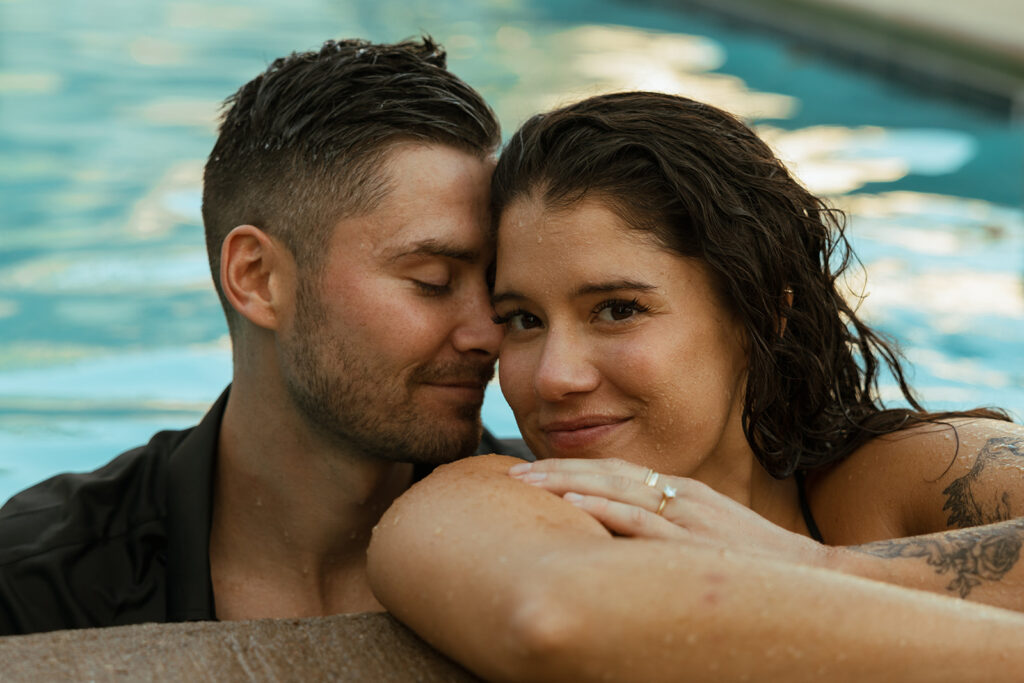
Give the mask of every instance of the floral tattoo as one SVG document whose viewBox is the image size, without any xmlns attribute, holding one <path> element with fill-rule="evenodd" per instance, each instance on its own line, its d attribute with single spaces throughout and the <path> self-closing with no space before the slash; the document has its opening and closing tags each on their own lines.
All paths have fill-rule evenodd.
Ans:
<svg viewBox="0 0 1024 683">
<path fill-rule="evenodd" d="M 991 438 L 983 447 L 970 471 L 950 484 L 943 492 L 947 497 L 943 510 L 949 511 L 948 524 L 959 526 L 961 530 L 910 538 L 875 542 L 851 547 L 855 550 L 886 558 L 922 558 L 940 574 L 950 574 L 952 578 L 946 589 L 966 598 L 972 589 L 985 581 L 1000 581 L 1015 565 L 1019 559 L 1024 540 L 1024 518 L 1012 519 L 1009 493 L 1005 491 L 985 497 L 976 486 L 983 470 L 994 461 L 1006 461 L 1024 457 L 1024 441 L 1010 437 Z"/>
</svg>

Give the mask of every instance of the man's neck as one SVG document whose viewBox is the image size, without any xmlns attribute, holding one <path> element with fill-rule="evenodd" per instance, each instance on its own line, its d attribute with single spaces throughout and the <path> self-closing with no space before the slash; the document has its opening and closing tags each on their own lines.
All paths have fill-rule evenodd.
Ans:
<svg viewBox="0 0 1024 683">
<path fill-rule="evenodd" d="M 236 381 L 228 400 L 219 440 L 210 546 L 211 569 L 218 619 L 308 616 L 382 609 L 371 594 L 365 576 L 365 553 L 372 529 L 387 508 L 412 482 L 412 465 L 382 461 L 349 452 L 321 438 L 307 428 L 283 396 L 271 396 L 265 383 L 258 394 Z"/>
</svg>

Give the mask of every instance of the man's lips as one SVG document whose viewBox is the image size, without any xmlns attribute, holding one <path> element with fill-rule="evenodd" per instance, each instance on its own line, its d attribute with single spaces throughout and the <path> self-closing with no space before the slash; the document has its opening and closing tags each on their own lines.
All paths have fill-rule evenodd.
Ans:
<svg viewBox="0 0 1024 683">
<path fill-rule="evenodd" d="M 559 450 L 569 450 L 587 447 L 616 431 L 631 419 L 630 417 L 616 416 L 594 415 L 570 419 L 545 422 L 540 425 L 540 430 L 545 436 L 552 447 Z"/>
<path fill-rule="evenodd" d="M 425 385 L 433 388 L 442 390 L 453 396 L 457 396 L 463 399 L 471 401 L 482 401 L 486 388 L 486 384 L 479 381 L 456 381 L 435 381 L 424 383 Z"/>
</svg>

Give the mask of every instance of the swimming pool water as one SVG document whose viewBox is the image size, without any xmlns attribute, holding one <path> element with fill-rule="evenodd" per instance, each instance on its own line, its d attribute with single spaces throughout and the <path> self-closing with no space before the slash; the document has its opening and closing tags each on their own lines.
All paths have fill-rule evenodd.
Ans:
<svg viewBox="0 0 1024 683">
<path fill-rule="evenodd" d="M 867 272 L 863 309 L 870 320 L 897 337 L 915 368 L 914 382 L 930 407 L 1002 405 L 1024 418 L 1024 255 L 1024 130 L 948 101 L 933 99 L 792 49 L 775 37 L 736 30 L 710 17 L 608 0 L 497 0 L 489 2 L 366 0 L 339 3 L 320 0 L 235 2 L 0 0 L 0 427 L 0 499 L 56 471 L 91 469 L 160 430 L 193 424 L 230 379 L 230 352 L 223 318 L 208 276 L 199 212 L 201 167 L 213 142 L 218 103 L 280 54 L 317 47 L 326 38 L 360 36 L 386 42 L 429 31 L 449 48 L 451 69 L 481 90 L 498 112 L 507 133 L 532 112 L 603 90 L 646 88 L 682 93 L 729 109 L 752 121 L 813 190 L 828 195 L 851 213 L 850 234 Z M 494 385 L 485 404 L 485 423 L 499 434 L 515 434 L 515 424 Z"/>
</svg>

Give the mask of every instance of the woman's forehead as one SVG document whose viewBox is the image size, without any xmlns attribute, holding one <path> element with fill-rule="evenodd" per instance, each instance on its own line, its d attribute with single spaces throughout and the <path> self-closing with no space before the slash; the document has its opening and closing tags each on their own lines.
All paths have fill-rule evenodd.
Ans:
<svg viewBox="0 0 1024 683">
<path fill-rule="evenodd" d="M 547 248 L 554 248 L 557 239 L 563 242 L 588 244 L 598 240 L 632 246 L 661 247 L 653 231 L 637 230 L 622 218 L 614 202 L 600 196 L 589 195 L 566 205 L 552 204 L 535 192 L 514 200 L 501 213 L 498 226 L 498 243 L 519 244 L 540 238 L 540 245 L 548 238 Z"/>
</svg>

